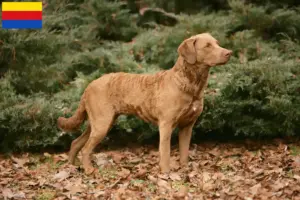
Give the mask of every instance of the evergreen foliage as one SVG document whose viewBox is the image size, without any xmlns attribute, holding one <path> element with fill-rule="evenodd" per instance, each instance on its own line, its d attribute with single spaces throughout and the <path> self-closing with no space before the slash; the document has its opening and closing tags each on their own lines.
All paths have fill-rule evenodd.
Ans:
<svg viewBox="0 0 300 200">
<path fill-rule="evenodd" d="M 2 151 L 38 149 L 53 145 L 60 147 L 68 147 L 70 140 L 80 133 L 63 136 L 56 126 L 56 120 L 60 115 L 70 116 L 77 107 L 81 95 L 88 83 L 106 73 L 121 71 L 133 73 L 153 73 L 161 69 L 171 69 L 177 58 L 177 49 L 182 40 L 194 34 L 208 31 L 219 40 L 221 45 L 234 51 L 234 55 L 228 65 L 212 69 L 205 101 L 205 109 L 194 130 L 197 135 L 208 134 L 255 136 L 299 135 L 300 127 L 300 80 L 299 55 L 300 23 L 298 1 L 267 1 L 263 3 L 253 0 L 243 2 L 235 0 L 228 1 L 228 7 L 214 7 L 215 1 L 201 1 L 207 8 L 196 12 L 186 4 L 183 14 L 177 15 L 178 23 L 173 27 L 153 23 L 150 29 L 137 26 L 140 17 L 137 13 L 138 5 L 133 1 L 83 0 L 68 1 L 48 0 L 43 17 L 43 30 L 38 31 L 28 30 L 0 30 L 0 147 Z M 107 141 L 118 139 L 143 141 L 157 136 L 157 129 L 132 116 L 121 116 L 108 136 Z M 166 4 L 160 2 L 144 1 L 145 5 L 160 6 L 171 12 L 175 12 L 178 1 L 170 1 Z"/>
</svg>

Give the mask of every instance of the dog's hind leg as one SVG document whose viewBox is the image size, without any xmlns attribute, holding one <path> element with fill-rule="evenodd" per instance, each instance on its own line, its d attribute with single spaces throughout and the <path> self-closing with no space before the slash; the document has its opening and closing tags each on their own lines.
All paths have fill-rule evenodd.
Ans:
<svg viewBox="0 0 300 200">
<path fill-rule="evenodd" d="M 105 112 L 105 116 L 103 115 L 99 116 L 96 119 L 92 117 L 90 119 L 91 129 L 91 133 L 89 138 L 82 149 L 82 162 L 84 170 L 86 174 L 90 174 L 93 173 L 94 169 L 91 160 L 90 156 L 95 147 L 100 143 L 107 134 L 107 133 L 110 129 L 114 121 L 115 117 L 114 113 L 112 112 Z"/>
<path fill-rule="evenodd" d="M 87 141 L 89 137 L 91 132 L 91 127 L 89 123 L 87 126 L 87 129 L 77 138 L 72 142 L 71 147 L 69 153 L 69 163 L 74 165 L 76 157 L 78 153 L 83 147 Z"/>
</svg>

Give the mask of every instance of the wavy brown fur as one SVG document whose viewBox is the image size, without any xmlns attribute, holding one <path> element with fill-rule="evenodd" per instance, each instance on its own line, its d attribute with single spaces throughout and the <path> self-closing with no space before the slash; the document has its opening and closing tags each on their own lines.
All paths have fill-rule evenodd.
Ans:
<svg viewBox="0 0 300 200">
<path fill-rule="evenodd" d="M 80 126 L 86 118 L 87 117 L 84 102 L 84 95 L 83 95 L 80 102 L 79 106 L 73 116 L 69 118 L 61 117 L 58 118 L 57 122 L 57 126 L 62 130 L 66 132 L 73 132 L 79 129 Z"/>
<path fill-rule="evenodd" d="M 208 76 L 210 67 L 217 65 L 225 64 L 229 59 L 231 55 L 230 51 L 219 46 L 217 40 L 208 34 L 199 34 L 183 41 L 178 49 L 179 57 L 173 68 L 153 74 L 143 74 L 115 73 L 107 74 L 91 82 L 86 89 L 76 113 L 70 119 L 58 118 L 58 125 L 65 130 L 72 130 L 78 127 L 85 120 L 87 112 L 90 128 L 81 136 L 72 143 L 70 154 L 70 162 L 73 162 L 78 151 L 82 148 L 82 161 L 86 174 L 93 172 L 92 164 L 90 159 L 90 155 L 95 147 L 106 135 L 118 115 L 123 114 L 130 114 L 136 115 L 147 122 L 151 122 L 159 127 L 160 140 L 159 147 L 160 165 L 162 172 L 168 172 L 170 169 L 170 143 L 171 135 L 175 127 L 179 127 L 179 144 L 180 160 L 181 164 L 186 164 L 188 160 L 188 153 L 192 130 L 193 126 L 203 109 L 204 99 L 204 91 L 207 85 Z"/>
</svg>

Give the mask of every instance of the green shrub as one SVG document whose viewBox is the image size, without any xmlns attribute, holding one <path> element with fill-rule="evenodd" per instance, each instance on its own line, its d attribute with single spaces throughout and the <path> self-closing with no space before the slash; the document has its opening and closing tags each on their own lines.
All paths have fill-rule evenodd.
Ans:
<svg viewBox="0 0 300 200">
<path fill-rule="evenodd" d="M 300 39 L 300 24 L 298 23 L 300 19 L 299 10 L 295 9 L 277 9 L 267 13 L 267 7 L 258 6 L 254 6 L 251 4 L 246 4 L 241 1 L 233 0 L 229 2 L 235 16 L 235 20 L 232 24 L 231 32 L 239 31 L 248 29 L 252 29 L 256 31 L 258 35 L 266 39 L 275 39 L 277 40 L 282 39 L 283 35 L 287 35 L 289 37 L 293 39 Z"/>
<path fill-rule="evenodd" d="M 294 61 L 284 61 L 277 57 L 270 57 L 259 60 L 253 61 L 243 65 L 233 66 L 232 74 L 232 78 L 228 80 L 222 88 L 220 94 L 215 96 L 208 96 L 206 102 L 207 107 L 199 122 L 198 127 L 202 132 L 210 132 L 212 131 L 224 133 L 228 131 L 237 135 L 254 136 L 260 136 L 295 135 L 299 133 L 300 127 L 300 80 L 299 76 L 300 72 L 299 65 Z"/>
</svg>

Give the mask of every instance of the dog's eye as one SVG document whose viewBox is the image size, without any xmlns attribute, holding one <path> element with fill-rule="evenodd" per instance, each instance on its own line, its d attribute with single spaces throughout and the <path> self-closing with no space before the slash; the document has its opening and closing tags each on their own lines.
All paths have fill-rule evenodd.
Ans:
<svg viewBox="0 0 300 200">
<path fill-rule="evenodd" d="M 209 47 L 211 47 L 211 43 L 207 43 L 206 45 L 207 49 Z"/>
</svg>

